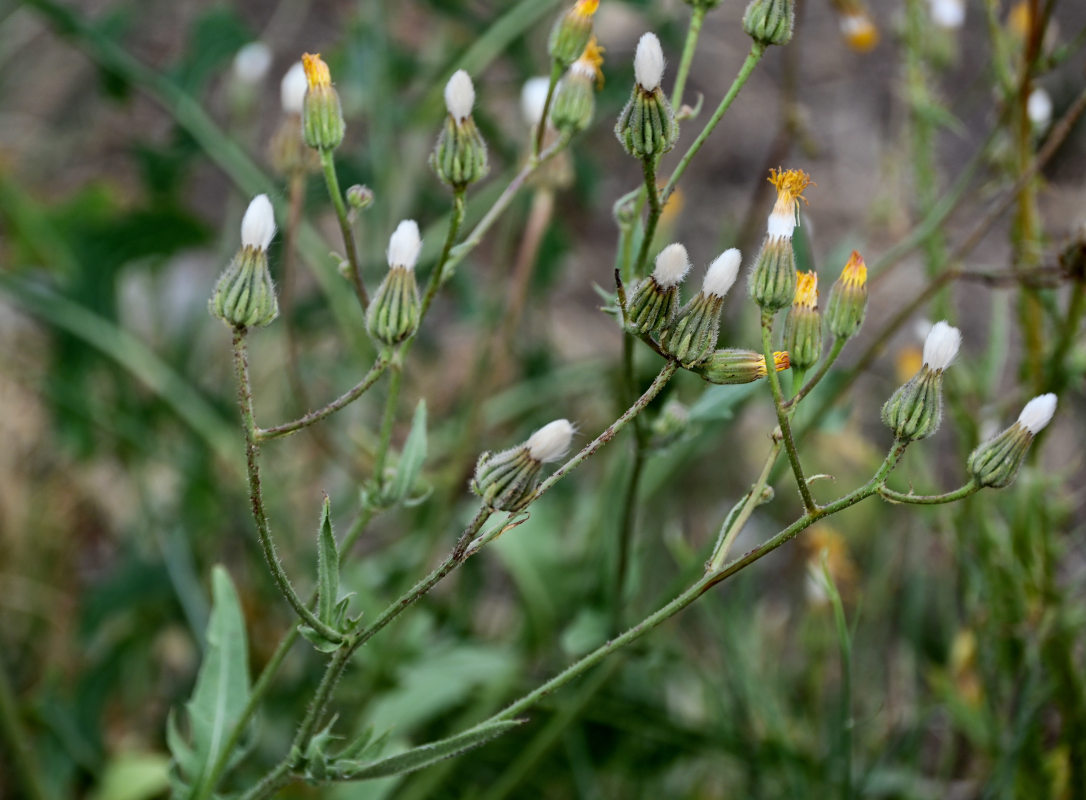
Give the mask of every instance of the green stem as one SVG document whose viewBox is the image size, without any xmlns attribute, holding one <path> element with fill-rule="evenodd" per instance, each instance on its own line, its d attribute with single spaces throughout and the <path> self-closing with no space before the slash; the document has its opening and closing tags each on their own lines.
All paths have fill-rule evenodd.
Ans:
<svg viewBox="0 0 1086 800">
<path fill-rule="evenodd" d="M 269 428 L 256 428 L 254 432 L 256 440 L 259 442 L 288 435 L 317 422 L 331 415 L 352 403 L 372 387 L 389 366 L 390 360 L 388 354 L 382 354 L 358 384 L 335 400 L 323 407 L 291 422 Z"/>
<path fill-rule="evenodd" d="M 821 380 L 836 361 L 847 341 L 843 338 L 835 337 L 827 358 L 822 362 L 817 370 L 806 383 L 802 384 L 802 388 L 797 391 L 795 395 L 783 404 L 785 410 L 790 410 L 800 403 Z"/>
<path fill-rule="evenodd" d="M 420 321 L 425 316 L 446 277 L 445 270 L 465 215 L 465 209 L 464 188 L 454 190 L 453 205 L 447 236 L 437 263 L 432 271 L 425 291 L 422 298 L 420 309 Z"/>
<path fill-rule="evenodd" d="M 391 441 L 402 381 L 403 372 L 402 359 L 404 353 L 402 349 L 394 359 L 391 365 L 391 375 L 389 383 L 379 436 L 379 440 L 374 462 L 374 477 L 379 483 L 383 482 L 384 470 Z"/>
<path fill-rule="evenodd" d="M 763 495 L 773 466 L 779 455 L 781 447 L 781 441 L 774 441 L 758 478 L 746 495 L 737 513 L 729 513 L 722 526 L 712 555 L 706 566 L 706 571 L 710 573 L 718 571 L 723 565 L 732 544 L 751 516 L 755 508 L 764 501 Z"/>
<path fill-rule="evenodd" d="M 662 210 L 659 192 L 656 183 L 656 156 L 650 156 L 642 160 L 644 183 L 644 190 L 648 199 L 649 209 L 642 239 L 637 258 L 634 264 L 633 277 L 641 277 L 644 273 L 645 266 Z"/>
<path fill-rule="evenodd" d="M 533 143 L 532 157 L 538 159 L 541 153 L 550 109 L 557 84 L 563 72 L 562 65 L 554 59 L 552 66 L 547 92 Z"/>
<path fill-rule="evenodd" d="M 701 30 L 707 10 L 706 6 L 700 5 L 694 5 L 683 50 L 675 81 L 671 102 L 676 114 L 680 111 L 685 86 Z"/>
<path fill-rule="evenodd" d="M 701 132 L 685 153 L 661 193 L 661 202 L 666 203 L 678 182 L 693 158 L 703 145 L 722 118 L 748 79 L 765 52 L 765 46 L 758 43 L 753 43 L 750 52 L 721 102 Z"/>
<path fill-rule="evenodd" d="M 350 268 L 350 277 L 363 310 L 369 306 L 369 297 L 364 285 L 353 232 L 348 213 L 338 181 L 335 168 L 333 152 L 329 150 L 320 150 L 320 158 L 325 182 L 335 210 L 344 243 L 346 257 Z"/>
<path fill-rule="evenodd" d="M 936 505 L 954 502 L 974 494 L 982 488 L 982 487 L 971 481 L 958 489 L 943 494 L 924 496 L 898 492 L 884 486 L 880 487 L 878 491 L 879 495 L 889 501 L 896 503 L 924 505 Z"/>
<path fill-rule="evenodd" d="M 22 724 L 15 693 L 4 665 L 0 663 L 0 741 L 6 741 L 10 763 L 28 800 L 46 800 L 49 796 L 40 778 L 43 774 L 36 761 L 31 745 L 31 740 Z"/>
<path fill-rule="evenodd" d="M 621 417 L 609 426 L 604 431 L 540 484 L 532 497 L 531 502 L 534 502 L 557 483 L 563 477 L 612 439 L 656 397 L 679 368 L 677 362 L 669 361 L 663 368 L 646 391 L 626 410 Z"/>
<path fill-rule="evenodd" d="M 778 375 L 773 366 L 773 353 L 771 340 L 773 317 L 771 312 L 763 311 L 761 317 L 763 351 L 768 368 L 767 375 L 772 394 L 779 425 L 786 451 L 806 510 L 810 513 L 816 512 L 818 508 L 811 494 L 801 465 L 793 438 L 789 419 L 784 407 L 783 396 Z"/>
<path fill-rule="evenodd" d="M 612 627 L 617 630 L 620 624 L 622 604 L 630 551 L 635 529 L 637 496 L 645 459 L 646 440 L 642 418 L 638 416 L 634 420 L 633 458 L 621 503 L 621 518 L 618 535 L 618 547 L 611 605 Z M 634 338 L 626 332 L 623 337 L 623 382 L 624 405 L 634 401 L 636 394 L 634 367 Z"/>
<path fill-rule="evenodd" d="M 234 363 L 238 386 L 238 403 L 242 418 L 246 444 L 246 461 L 252 514 L 256 525 L 260 544 L 271 573 L 280 591 L 299 617 L 308 625 L 332 642 L 343 641 L 342 634 L 320 621 L 303 603 L 294 589 L 279 560 L 271 533 L 262 498 L 259 465 L 259 450 L 254 419 L 253 405 L 244 328 L 235 328 L 233 338 Z"/>
</svg>

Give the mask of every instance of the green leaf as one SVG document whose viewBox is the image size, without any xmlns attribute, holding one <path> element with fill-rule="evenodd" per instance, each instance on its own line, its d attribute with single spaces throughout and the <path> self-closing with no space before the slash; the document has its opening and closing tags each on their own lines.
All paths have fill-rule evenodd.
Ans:
<svg viewBox="0 0 1086 800">
<path fill-rule="evenodd" d="M 758 387 L 757 382 L 748 384 L 712 386 L 706 389 L 690 409 L 689 418 L 691 422 L 699 422 L 722 421 L 730 419 L 734 416 L 735 409 L 750 397 Z"/>
<path fill-rule="evenodd" d="M 330 519 L 330 501 L 326 494 L 323 503 L 318 535 L 318 619 L 328 625 L 334 625 L 334 611 L 338 598 L 339 566 L 339 558 L 337 546 Z"/>
<path fill-rule="evenodd" d="M 207 644 L 192 696 L 186 705 L 190 742 L 186 743 L 171 718 L 168 725 L 167 741 L 182 780 L 196 787 L 222 753 L 231 730 L 240 718 L 250 695 L 247 643 L 244 621 L 235 589 L 225 569 L 217 564 L 213 571 L 213 606 L 206 633 Z"/>
<path fill-rule="evenodd" d="M 399 501 L 409 493 L 414 485 L 426 456 L 427 450 L 427 436 L 426 432 L 427 416 L 425 401 L 420 399 L 415 411 L 411 429 L 404 445 L 390 490 L 390 495 L 393 501 Z"/>
<path fill-rule="evenodd" d="M 339 761 L 333 766 L 342 779 L 357 780 L 376 778 L 400 774 L 420 769 L 478 747 L 522 724 L 523 720 L 509 720 L 484 724 L 452 737 L 415 748 L 399 754 L 367 764 L 351 761 Z"/>
</svg>

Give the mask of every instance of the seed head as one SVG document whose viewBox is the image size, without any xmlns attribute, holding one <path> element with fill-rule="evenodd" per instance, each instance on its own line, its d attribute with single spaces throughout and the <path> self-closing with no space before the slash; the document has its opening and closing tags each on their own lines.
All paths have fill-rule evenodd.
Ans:
<svg viewBox="0 0 1086 800">
<path fill-rule="evenodd" d="M 273 207 L 267 195 L 261 194 L 253 199 L 245 212 L 241 225 L 241 238 L 243 246 L 266 251 L 276 231 Z"/>
<path fill-rule="evenodd" d="M 255 85 L 262 81 L 266 75 L 271 65 L 272 57 L 271 51 L 267 44 L 259 41 L 253 41 L 240 48 L 235 55 L 233 66 L 234 75 L 242 84 Z"/>
<path fill-rule="evenodd" d="M 458 122 L 470 116 L 475 100 L 475 92 L 471 78 L 465 70 L 461 69 L 454 73 L 447 83 L 444 92 L 445 103 L 449 114 Z"/>
<path fill-rule="evenodd" d="M 635 77 L 638 84 L 645 90 L 650 92 L 660 87 L 665 63 L 663 54 L 659 39 L 653 32 L 643 34 L 637 45 L 634 62 Z"/>
<path fill-rule="evenodd" d="M 422 246 L 420 233 L 417 223 L 413 220 L 402 220 L 390 238 L 387 255 L 389 267 L 400 267 L 410 270 L 414 269 Z"/>
<path fill-rule="evenodd" d="M 706 294 L 724 297 L 735 282 L 741 263 L 741 252 L 736 248 L 730 248 L 716 258 L 710 265 L 703 280 L 702 291 Z"/>
<path fill-rule="evenodd" d="M 558 419 L 547 424 L 532 434 L 527 441 L 526 446 L 532 459 L 539 462 L 546 463 L 560 460 L 568 452 L 574 431 L 573 425 L 566 419 Z"/>
<path fill-rule="evenodd" d="M 686 248 L 682 244 L 674 243 L 664 248 L 657 256 L 653 273 L 653 278 L 660 287 L 666 289 L 681 283 L 690 269 L 690 262 Z"/>
<path fill-rule="evenodd" d="M 307 81 L 303 63 L 299 61 L 294 63 L 283 76 L 280 87 L 282 108 L 285 113 L 292 114 L 302 114 L 304 100 L 307 87 Z"/>
<path fill-rule="evenodd" d="M 1018 418 L 1018 423 L 1032 435 L 1038 434 L 1050 421 L 1054 414 L 1057 404 L 1057 396 L 1051 392 L 1030 399 L 1023 409 Z"/>
<path fill-rule="evenodd" d="M 923 350 L 923 364 L 933 371 L 940 372 L 947 368 L 958 352 L 961 342 L 961 335 L 960 330 L 943 321 L 934 324 L 926 339 Z"/>
</svg>

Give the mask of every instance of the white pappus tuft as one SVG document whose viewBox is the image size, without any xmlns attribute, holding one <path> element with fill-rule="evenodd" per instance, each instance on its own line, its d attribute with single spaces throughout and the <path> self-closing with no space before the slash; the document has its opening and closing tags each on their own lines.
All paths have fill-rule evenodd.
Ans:
<svg viewBox="0 0 1086 800">
<path fill-rule="evenodd" d="M 683 281 L 691 266 L 686 248 L 682 244 L 674 243 L 665 247 L 656 257 L 654 270 L 652 274 L 654 280 L 662 288 L 670 288 L 679 284 Z"/>
<path fill-rule="evenodd" d="M 941 321 L 934 324 L 927 336 L 923 350 L 923 364 L 933 370 L 942 371 L 951 363 L 957 354 L 961 343 L 961 334 L 959 329 L 950 325 L 945 321 Z"/>
<path fill-rule="evenodd" d="M 660 42 L 656 35 L 652 32 L 643 34 L 637 45 L 634 62 L 635 77 L 638 84 L 644 89 L 651 92 L 660 86 L 664 71 L 665 61 Z"/>
<path fill-rule="evenodd" d="M 932 20 L 938 27 L 949 30 L 961 28 L 964 23 L 966 11 L 964 0 L 929 0 L 929 7 Z"/>
<path fill-rule="evenodd" d="M 455 72 L 447 83 L 444 92 L 445 101 L 448 112 L 455 120 L 460 121 L 471 115 L 475 100 L 475 90 L 471 79 L 467 72 L 461 69 Z"/>
<path fill-rule="evenodd" d="M 293 64 L 281 80 L 280 90 L 282 110 L 286 113 L 302 114 L 304 101 L 308 86 L 302 62 L 298 61 Z"/>
<path fill-rule="evenodd" d="M 244 214 L 241 225 L 241 238 L 243 246 L 255 248 L 266 251 L 276 231 L 273 207 L 267 195 L 262 193 L 253 198 Z"/>
<path fill-rule="evenodd" d="M 521 91 L 521 111 L 525 121 L 529 127 L 534 128 L 538 125 L 542 115 L 550 80 L 547 76 L 537 76 L 526 81 Z"/>
<path fill-rule="evenodd" d="M 1018 418 L 1018 423 L 1032 435 L 1036 435 L 1049 423 L 1053 416 L 1057 405 L 1057 396 L 1052 393 L 1046 393 L 1030 400 L 1024 407 Z"/>
<path fill-rule="evenodd" d="M 422 245 L 419 228 L 415 220 L 402 220 L 390 238 L 387 254 L 389 267 L 400 267 L 413 270 L 418 260 Z"/>
<path fill-rule="evenodd" d="M 1052 119 L 1053 105 L 1051 97 L 1044 88 L 1036 87 L 1030 94 L 1027 101 L 1027 115 L 1034 126 L 1041 131 L 1047 129 Z"/>
<path fill-rule="evenodd" d="M 233 61 L 233 72 L 238 81 L 244 84 L 253 85 L 257 84 L 264 79 L 271 65 L 272 59 L 272 52 L 266 43 L 255 41 L 245 45 L 238 50 Z"/>
<path fill-rule="evenodd" d="M 534 460 L 545 463 L 557 461 L 565 456 L 569 449 L 572 438 L 575 431 L 573 425 L 566 419 L 558 419 L 547 424 L 531 435 L 526 444 L 529 455 Z"/>
<path fill-rule="evenodd" d="M 736 248 L 730 248 L 717 257 L 710 265 L 703 280 L 702 293 L 721 297 L 725 296 L 735 282 L 741 263 L 741 252 Z"/>
</svg>

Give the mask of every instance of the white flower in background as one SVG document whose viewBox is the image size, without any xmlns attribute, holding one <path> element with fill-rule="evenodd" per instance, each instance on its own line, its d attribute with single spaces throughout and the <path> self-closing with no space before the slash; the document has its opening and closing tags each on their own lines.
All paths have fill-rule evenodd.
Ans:
<svg viewBox="0 0 1086 800">
<path fill-rule="evenodd" d="M 289 68 L 282 79 L 280 87 L 281 101 L 282 108 L 285 113 L 302 114 L 305 96 L 308 86 L 307 80 L 302 62 L 298 61 Z"/>
</svg>

